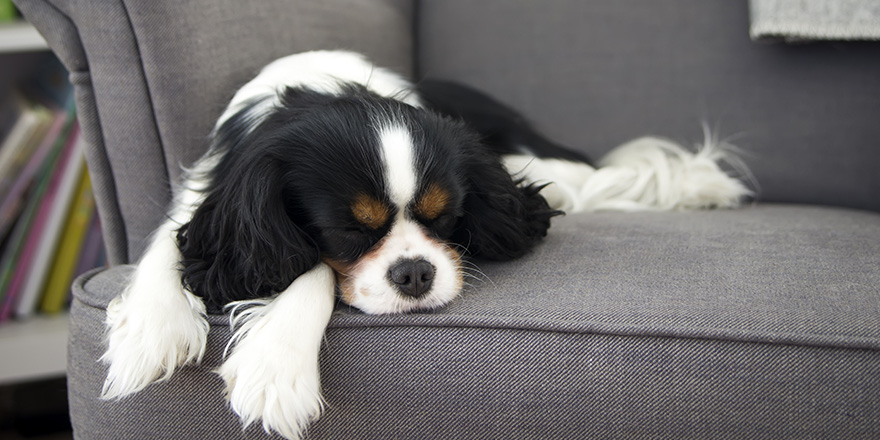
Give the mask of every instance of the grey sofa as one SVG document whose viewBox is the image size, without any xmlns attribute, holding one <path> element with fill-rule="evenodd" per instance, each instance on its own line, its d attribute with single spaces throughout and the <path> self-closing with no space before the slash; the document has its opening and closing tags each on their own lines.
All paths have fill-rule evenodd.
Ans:
<svg viewBox="0 0 880 440">
<path fill-rule="evenodd" d="M 524 111 L 547 135 L 596 157 L 632 137 L 651 133 L 686 141 L 699 139 L 701 119 L 719 126 L 722 135 L 735 135 L 761 188 L 756 203 L 736 210 L 686 213 L 582 214 L 555 219 L 547 240 L 525 258 L 505 264 L 477 262 L 482 272 L 461 297 L 437 312 L 374 317 L 340 306 L 331 321 L 321 353 L 322 382 L 328 408 L 307 434 L 312 439 L 765 438 L 880 439 L 880 134 L 880 44 L 860 42 L 756 43 L 749 39 L 749 7 L 744 0 L 441 0 L 301 0 L 160 2 L 121 0 L 16 0 L 22 11 L 39 29 L 71 72 L 112 267 L 85 275 L 74 285 L 69 353 L 69 398 L 77 439 L 254 439 L 268 437 L 257 425 L 244 430 L 222 398 L 222 382 L 214 373 L 230 333 L 225 316 L 212 316 L 207 355 L 201 366 L 184 368 L 171 379 L 118 402 L 97 399 L 106 370 L 97 360 L 102 352 L 104 307 L 119 291 L 170 199 L 170 182 L 206 148 L 206 134 L 235 89 L 269 61 L 281 55 L 318 48 L 345 48 L 364 52 L 377 63 L 413 75 L 458 80 L 480 88 Z"/>
</svg>

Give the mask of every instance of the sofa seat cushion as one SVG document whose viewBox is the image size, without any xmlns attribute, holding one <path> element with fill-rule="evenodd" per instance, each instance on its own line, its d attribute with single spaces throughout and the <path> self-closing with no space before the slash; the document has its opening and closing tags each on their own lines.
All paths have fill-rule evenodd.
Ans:
<svg viewBox="0 0 880 440">
<path fill-rule="evenodd" d="M 424 326 L 474 326 L 535 330 L 728 339 L 756 342 L 807 344 L 880 349 L 880 214 L 831 208 L 773 205 L 734 210 L 679 213 L 607 213 L 571 215 L 555 220 L 546 241 L 524 259 L 501 263 L 477 261 L 469 273 L 468 287 L 458 300 L 434 312 L 397 315 L 367 315 L 340 303 L 330 327 L 419 325 Z M 121 266 L 93 275 L 76 294 L 80 301 L 101 309 L 119 292 L 133 266 Z M 210 316 L 211 325 L 228 325 L 225 316 Z"/>
<path fill-rule="evenodd" d="M 880 242 L 880 214 L 845 209 L 788 205 L 764 205 L 733 210 L 679 213 L 579 214 L 556 219 L 546 240 L 525 258 L 505 263 L 477 262 L 465 293 L 449 305 L 433 312 L 374 316 L 340 305 L 329 326 L 321 357 L 324 390 L 330 408 L 311 430 L 315 438 L 380 435 L 384 438 L 484 438 L 515 436 L 530 438 L 539 431 L 552 437 L 594 435 L 623 438 L 646 433 L 662 438 L 701 438 L 719 430 L 753 438 L 759 433 L 772 433 L 771 438 L 828 433 L 856 438 L 880 431 Z M 105 370 L 101 365 L 103 308 L 120 292 L 132 268 L 123 266 L 88 274 L 77 281 L 72 316 L 71 397 L 74 425 L 92 432 L 115 429 L 111 421 L 123 415 L 144 421 L 147 439 L 167 416 L 155 411 L 156 401 L 175 401 L 175 420 L 203 417 L 206 413 L 221 426 L 245 436 L 222 399 L 222 383 L 209 372 L 219 364 L 230 333 L 225 316 L 210 316 L 209 350 L 202 367 L 185 368 L 171 380 L 117 403 L 95 401 Z M 207 434 L 189 425 L 187 435 Z M 192 389 L 207 380 L 216 387 Z M 248 439 L 260 431 L 254 426 L 247 431 Z M 190 394 L 179 403 L 181 390 Z"/>
</svg>

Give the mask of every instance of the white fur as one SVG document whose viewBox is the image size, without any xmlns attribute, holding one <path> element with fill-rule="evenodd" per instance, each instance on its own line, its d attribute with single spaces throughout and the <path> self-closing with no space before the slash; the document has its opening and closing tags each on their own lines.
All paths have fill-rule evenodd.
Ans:
<svg viewBox="0 0 880 440">
<path fill-rule="evenodd" d="M 671 141 L 655 137 L 638 138 L 614 149 L 600 161 L 598 169 L 585 164 L 556 159 L 543 159 L 522 155 L 504 156 L 504 164 L 508 171 L 515 176 L 522 177 L 529 183 L 553 183 L 541 190 L 551 207 L 569 212 L 666 210 L 682 210 L 714 207 L 727 208 L 737 207 L 744 197 L 751 195 L 751 191 L 737 178 L 730 176 L 720 168 L 719 162 L 725 161 L 734 165 L 747 176 L 748 170 L 738 162 L 728 146 L 718 141 L 706 131 L 706 138 L 695 154 Z"/>
<path fill-rule="evenodd" d="M 456 297 L 462 288 L 462 273 L 455 252 L 446 245 L 428 236 L 422 226 L 399 215 L 389 233 L 370 258 L 365 258 L 348 272 L 350 286 L 342 287 L 351 293 L 342 297 L 351 305 L 371 314 L 400 313 L 414 310 L 431 309 L 444 305 Z M 418 299 L 409 298 L 401 295 L 396 286 L 392 285 L 386 275 L 393 264 L 402 259 L 424 259 L 434 266 L 435 274 L 430 291 Z"/>
<path fill-rule="evenodd" d="M 335 281 L 332 269 L 322 263 L 300 276 L 286 289 L 273 299 L 232 303 L 231 307 L 251 306 L 240 313 L 232 313 L 232 325 L 237 328 L 230 344 L 234 344 L 231 354 L 217 371 L 226 383 L 226 395 L 233 409 L 240 417 L 245 427 L 260 419 L 267 434 L 274 431 L 288 439 L 298 439 L 310 421 L 319 417 L 323 407 L 320 391 L 318 356 L 321 342 L 334 305 Z"/>
<path fill-rule="evenodd" d="M 384 172 L 391 201 L 397 206 L 398 210 L 391 229 L 376 250 L 351 268 L 347 274 L 342 287 L 348 294 L 343 295 L 343 300 L 367 313 L 377 314 L 398 313 L 415 310 L 436 308 L 452 300 L 462 288 L 462 278 L 458 256 L 448 245 L 430 237 L 423 227 L 408 217 L 407 208 L 415 198 L 418 181 L 411 134 L 406 127 L 377 121 L 383 158 Z M 397 287 L 390 282 L 386 275 L 394 264 L 403 259 L 425 260 L 434 266 L 435 272 L 430 291 L 422 297 L 416 299 L 402 296 Z"/>
<path fill-rule="evenodd" d="M 412 139 L 408 130 L 400 125 L 390 125 L 382 127 L 379 131 L 379 140 L 381 145 L 385 170 L 385 174 L 391 199 L 402 212 L 413 199 L 416 189 L 417 182 Z"/>
<path fill-rule="evenodd" d="M 176 231 L 180 225 L 189 221 L 197 204 L 201 202 L 202 196 L 195 189 L 201 189 L 208 184 L 204 179 L 208 167 L 213 166 L 213 159 L 205 159 L 189 174 L 195 177 L 178 191 L 170 216 L 154 233 L 151 243 L 137 266 L 126 290 L 108 305 L 106 321 L 108 348 L 101 360 L 108 365 L 108 374 L 102 389 L 102 397 L 106 399 L 122 397 L 141 390 L 151 383 L 168 379 L 179 366 L 200 362 L 204 353 L 209 326 L 205 318 L 205 306 L 202 300 L 183 288 L 177 266 L 181 258 L 176 239 Z"/>
<path fill-rule="evenodd" d="M 280 103 L 279 94 L 283 88 L 301 86 L 316 91 L 334 95 L 341 93 L 340 81 L 352 82 L 365 85 L 368 89 L 382 96 L 393 98 L 417 107 L 421 106 L 417 96 L 413 93 L 411 84 L 401 76 L 387 69 L 375 66 L 362 55 L 346 51 L 312 51 L 292 55 L 277 59 L 263 68 L 258 75 L 237 91 L 226 109 L 217 122 L 218 127 L 251 100 L 260 100 L 260 104 L 255 109 L 255 114 L 267 114 Z"/>
</svg>

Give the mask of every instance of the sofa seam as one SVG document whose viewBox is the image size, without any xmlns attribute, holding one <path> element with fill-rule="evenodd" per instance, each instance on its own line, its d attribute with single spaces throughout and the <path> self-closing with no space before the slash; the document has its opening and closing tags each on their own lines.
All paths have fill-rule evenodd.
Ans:
<svg viewBox="0 0 880 440">
<path fill-rule="evenodd" d="M 53 1 L 47 1 L 44 4 L 60 16 L 65 18 L 76 31 L 78 43 L 81 49 L 85 62 L 86 70 L 81 70 L 69 71 L 68 73 L 71 78 L 74 74 L 87 77 L 91 94 L 90 105 L 95 111 L 95 119 L 97 123 L 97 131 L 100 135 L 100 146 L 101 154 L 100 160 L 106 165 L 106 169 L 110 171 L 110 180 L 112 184 L 113 197 L 111 197 L 113 208 L 112 216 L 119 220 L 122 230 L 122 245 L 125 247 L 118 252 L 124 254 L 128 261 L 129 245 L 127 238 L 127 226 L 123 218 L 121 206 L 117 196 L 118 190 L 116 174 L 116 170 L 111 166 L 104 133 L 103 126 L 99 113 L 97 111 L 97 102 L 94 85 L 90 60 L 89 56 L 89 52 L 83 42 L 79 27 L 73 17 L 59 8 Z M 118 250 L 119 243 L 116 244 Z M 102 226 L 102 234 L 104 229 Z"/>
<path fill-rule="evenodd" d="M 489 324 L 472 324 L 416 323 L 385 323 L 361 325 L 333 325 L 332 320 L 327 330 L 346 329 L 412 328 L 446 328 L 500 330 L 514 330 L 534 332 L 550 333 L 643 338 L 657 338 L 702 341 L 714 341 L 779 346 L 790 346 L 829 349 L 880 351 L 880 341 L 875 338 L 869 338 L 859 337 L 866 343 L 825 343 L 817 341 L 801 340 L 772 340 L 775 338 L 749 337 L 735 337 L 722 334 L 707 335 L 676 333 L 677 328 L 671 328 L 667 330 L 647 330 L 641 331 L 637 325 L 620 325 L 615 329 L 615 325 L 593 321 L 581 326 L 575 326 L 565 329 L 542 328 L 535 326 L 512 324 L 493 325 Z M 721 334 L 726 329 L 719 329 Z"/>
<path fill-rule="evenodd" d="M 170 174 L 167 168 L 167 158 L 165 150 L 165 143 L 158 125 L 156 114 L 156 110 L 153 98 L 152 88 L 150 82 L 145 66 L 138 34 L 132 21 L 130 12 L 126 0 L 119 0 L 125 12 L 125 17 L 132 35 L 136 50 L 139 68 L 144 79 L 145 89 L 150 108 L 150 112 L 152 115 L 153 128 L 160 143 L 160 149 L 167 173 L 170 181 Z"/>
<path fill-rule="evenodd" d="M 168 185 L 169 191 L 173 184 L 171 171 L 168 165 L 168 158 L 166 152 L 166 144 L 159 126 L 150 78 L 145 67 L 143 53 L 137 31 L 131 18 L 131 14 L 126 0 L 119 0 L 125 14 L 125 18 L 131 33 L 137 56 L 137 61 L 140 72 L 143 78 L 145 96 L 149 104 L 149 111 L 151 115 L 152 129 L 159 143 L 159 151 L 162 162 L 162 167 L 165 171 L 165 181 Z M 127 246 L 128 260 L 130 262 L 138 260 L 137 256 L 131 255 L 131 246 Z"/>
</svg>

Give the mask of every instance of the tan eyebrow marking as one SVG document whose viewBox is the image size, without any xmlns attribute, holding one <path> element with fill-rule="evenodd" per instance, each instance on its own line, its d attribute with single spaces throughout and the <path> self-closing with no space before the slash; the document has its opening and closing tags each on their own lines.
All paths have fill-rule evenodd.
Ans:
<svg viewBox="0 0 880 440">
<path fill-rule="evenodd" d="M 428 220 L 433 220 L 440 216 L 446 209 L 451 199 L 449 192 L 435 184 L 431 184 L 417 202 L 414 208 L 415 213 Z"/>
<path fill-rule="evenodd" d="M 385 225 L 390 215 L 389 207 L 384 203 L 366 194 L 359 194 L 355 199 L 351 206 L 351 210 L 354 216 L 357 221 L 372 229 L 378 229 Z"/>
</svg>

